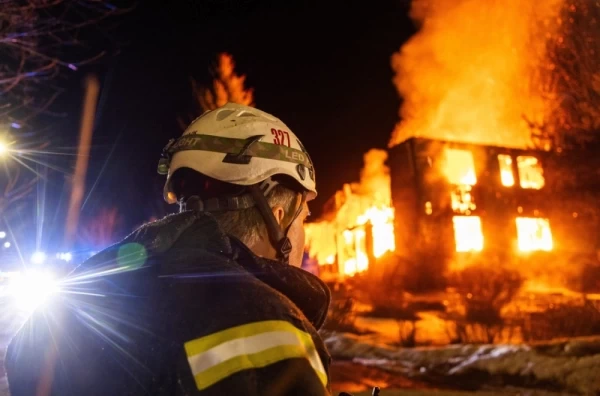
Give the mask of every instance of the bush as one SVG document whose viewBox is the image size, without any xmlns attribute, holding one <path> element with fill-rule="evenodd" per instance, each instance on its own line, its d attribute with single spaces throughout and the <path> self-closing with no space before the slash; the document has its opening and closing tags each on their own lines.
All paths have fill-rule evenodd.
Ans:
<svg viewBox="0 0 600 396">
<path fill-rule="evenodd" d="M 585 300 L 581 303 L 568 303 L 556 305 L 552 305 L 547 309 L 541 312 L 529 313 L 525 319 L 523 326 L 523 337 L 524 341 L 532 341 L 549 340 L 557 338 L 587 336 L 600 334 L 600 309 L 589 300 Z"/>
<path fill-rule="evenodd" d="M 417 333 L 416 322 L 420 319 L 413 311 L 409 310 L 404 306 L 397 307 L 383 306 L 376 306 L 369 312 L 364 314 L 363 316 L 373 318 L 382 318 L 395 320 L 398 328 L 398 345 L 405 347 L 412 347 L 416 346 L 416 331 Z"/>
<path fill-rule="evenodd" d="M 503 308 L 511 302 L 522 286 L 523 280 L 519 273 L 501 266 L 493 266 L 477 265 L 465 269 L 453 275 L 451 279 L 452 283 L 459 292 L 463 309 L 459 312 L 452 313 L 446 318 L 449 322 L 448 331 L 450 339 L 456 343 L 493 343 L 506 327 L 502 314 Z"/>
<path fill-rule="evenodd" d="M 356 317 L 354 312 L 355 304 L 350 292 L 345 284 L 339 283 L 330 286 L 332 293 L 332 299 L 323 329 L 326 330 L 358 334 L 361 332 L 356 328 L 355 323 Z"/>
<path fill-rule="evenodd" d="M 358 292 L 371 306 L 371 310 L 361 316 L 373 318 L 390 319 L 395 320 L 398 327 L 398 344 L 407 347 L 416 346 L 416 323 L 419 319 L 412 310 L 407 306 L 405 289 L 406 273 L 409 268 L 406 263 L 397 256 L 389 254 L 379 259 L 376 264 L 369 268 L 366 274 L 355 277 L 353 281 Z"/>
</svg>

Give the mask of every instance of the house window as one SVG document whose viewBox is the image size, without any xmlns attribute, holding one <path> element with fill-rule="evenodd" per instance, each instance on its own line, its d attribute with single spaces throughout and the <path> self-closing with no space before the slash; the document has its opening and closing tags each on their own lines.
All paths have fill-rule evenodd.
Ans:
<svg viewBox="0 0 600 396">
<path fill-rule="evenodd" d="M 453 223 L 456 252 L 464 252 L 481 251 L 483 248 L 484 240 L 482 230 L 481 219 L 477 216 L 453 216 Z"/>
<path fill-rule="evenodd" d="M 533 156 L 517 156 L 517 165 L 520 183 L 520 186 L 525 189 L 540 189 L 544 187 L 545 183 L 545 179 L 543 173 L 543 169 L 539 160 Z"/>
<path fill-rule="evenodd" d="M 521 252 L 542 251 L 551 251 L 553 247 L 553 241 L 549 221 L 548 219 L 542 218 L 516 217 L 517 236 L 518 248 Z"/>
<path fill-rule="evenodd" d="M 506 154 L 499 154 L 498 158 L 501 182 L 503 186 L 510 187 L 514 186 L 515 183 L 513 171 L 513 161 L 511 156 Z"/>
</svg>

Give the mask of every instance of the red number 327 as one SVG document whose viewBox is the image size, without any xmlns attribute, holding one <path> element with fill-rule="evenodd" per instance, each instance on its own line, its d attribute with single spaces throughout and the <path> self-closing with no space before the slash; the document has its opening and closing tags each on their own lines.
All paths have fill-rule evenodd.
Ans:
<svg viewBox="0 0 600 396">
<path fill-rule="evenodd" d="M 278 130 L 272 127 L 271 132 L 274 138 L 273 139 L 275 144 L 282 145 L 286 145 L 291 148 L 289 134 L 287 131 Z"/>
</svg>

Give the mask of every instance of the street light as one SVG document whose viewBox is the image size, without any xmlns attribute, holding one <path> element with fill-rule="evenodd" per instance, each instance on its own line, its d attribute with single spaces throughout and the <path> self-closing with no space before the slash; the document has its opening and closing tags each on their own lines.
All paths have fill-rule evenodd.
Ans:
<svg viewBox="0 0 600 396">
<path fill-rule="evenodd" d="M 4 239 L 6 236 L 7 235 L 5 231 L 0 231 L 0 239 Z"/>
</svg>

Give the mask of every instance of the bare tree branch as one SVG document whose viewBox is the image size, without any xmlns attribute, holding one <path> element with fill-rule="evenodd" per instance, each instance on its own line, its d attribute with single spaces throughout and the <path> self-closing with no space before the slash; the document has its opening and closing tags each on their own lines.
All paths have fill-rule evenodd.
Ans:
<svg viewBox="0 0 600 396">
<path fill-rule="evenodd" d="M 100 23 L 110 17 L 123 14 L 129 11 L 134 7 L 119 6 L 107 0 L 2 0 L 0 4 L 0 109 L 19 108 L 19 116 L 12 114 L 12 118 L 30 117 L 30 113 L 37 114 L 47 107 L 47 97 L 53 97 L 61 90 L 46 83 L 58 75 L 64 70 L 74 70 L 105 55 L 107 51 L 95 50 L 91 46 L 85 45 L 81 37 L 89 30 L 99 28 Z"/>
<path fill-rule="evenodd" d="M 547 42 L 547 63 L 540 66 L 540 72 L 537 77 L 541 89 L 538 93 L 544 100 L 547 105 L 546 118 L 542 124 L 530 123 L 535 139 L 536 135 L 552 139 L 554 146 L 563 147 L 577 146 L 599 138 L 600 126 L 600 2 L 585 0 L 567 0 L 557 19 L 551 22 L 557 25 L 553 30 L 558 32 L 550 36 Z"/>
</svg>

